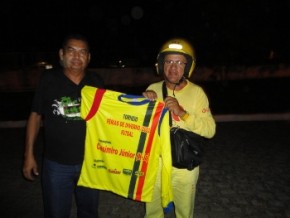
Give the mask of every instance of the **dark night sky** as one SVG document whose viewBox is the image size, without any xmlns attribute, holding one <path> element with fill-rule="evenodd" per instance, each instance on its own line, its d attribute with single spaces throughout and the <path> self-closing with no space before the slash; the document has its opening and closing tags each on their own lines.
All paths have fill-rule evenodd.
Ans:
<svg viewBox="0 0 290 218">
<path fill-rule="evenodd" d="M 176 36 L 185 37 L 192 41 L 197 52 L 197 60 L 200 65 L 227 64 L 260 64 L 272 62 L 290 63 L 289 44 L 290 0 L 242 0 L 235 1 L 205 0 L 173 0 L 156 0 L 152 1 L 146 0 L 125 1 L 71 0 L 42 1 L 16 0 L 10 0 L 1 3 L 0 12 L 1 23 L 0 47 L 1 53 L 10 52 L 37 52 L 41 51 L 56 52 L 64 35 L 70 32 L 80 32 L 85 34 L 89 37 L 92 47 L 93 59 L 99 63 L 105 63 L 121 57 L 136 59 L 146 65 L 154 61 L 161 43 L 169 38 Z M 272 60 L 269 59 L 270 53 L 274 55 Z"/>
</svg>

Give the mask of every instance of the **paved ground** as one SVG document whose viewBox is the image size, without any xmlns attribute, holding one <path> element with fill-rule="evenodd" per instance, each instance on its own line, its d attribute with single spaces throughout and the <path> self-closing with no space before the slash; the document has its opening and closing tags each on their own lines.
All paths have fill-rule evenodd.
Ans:
<svg viewBox="0 0 290 218">
<path fill-rule="evenodd" d="M 201 171 L 196 199 L 196 208 L 195 213 L 197 218 L 285 218 L 290 217 L 290 156 L 290 121 L 261 121 L 249 122 L 218 122 L 217 127 L 217 133 L 215 137 L 207 147 L 205 160 L 201 167 Z M 0 197 L 0 217 L 7 218 L 42 218 L 42 210 L 40 181 L 32 182 L 25 181 L 22 177 L 21 170 L 24 133 L 24 128 L 0 128 Z M 102 218 L 141 218 L 144 214 L 144 207 L 143 203 L 132 201 L 107 192 L 101 192 L 100 214 Z M 39 139 L 38 154 L 42 149 L 42 143 Z M 76 217 L 74 208 L 72 212 L 72 218 Z"/>
</svg>

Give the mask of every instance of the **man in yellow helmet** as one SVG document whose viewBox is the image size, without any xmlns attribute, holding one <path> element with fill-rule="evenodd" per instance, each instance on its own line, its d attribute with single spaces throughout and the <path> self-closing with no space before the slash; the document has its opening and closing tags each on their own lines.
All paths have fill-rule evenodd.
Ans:
<svg viewBox="0 0 290 218">
<path fill-rule="evenodd" d="M 211 138 L 215 135 L 216 125 L 210 110 L 208 99 L 204 91 L 201 87 L 190 81 L 188 79 L 192 74 L 194 70 L 196 61 L 194 49 L 189 42 L 183 39 L 171 39 L 162 46 L 157 58 L 156 68 L 158 74 L 163 74 L 164 80 L 151 84 L 143 94 L 143 95 L 151 100 L 164 100 L 166 106 L 171 113 L 172 127 L 179 127 L 196 133 L 207 138 Z M 192 218 L 194 213 L 194 209 L 196 189 L 199 173 L 199 167 L 195 167 L 193 170 L 181 169 L 172 166 L 172 176 L 173 200 L 176 218 Z M 146 204 L 146 218 L 159 218 L 164 217 L 164 213 L 161 202 L 160 174 L 158 174 L 154 190 L 152 201 Z M 167 95 L 163 97 L 164 92 L 162 91 L 163 82 Z M 159 161 L 162 162 L 162 156 Z"/>
</svg>

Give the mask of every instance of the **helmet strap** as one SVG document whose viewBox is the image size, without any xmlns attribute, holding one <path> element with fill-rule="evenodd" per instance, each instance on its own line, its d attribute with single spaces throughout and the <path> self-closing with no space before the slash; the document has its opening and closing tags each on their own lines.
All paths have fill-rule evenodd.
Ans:
<svg viewBox="0 0 290 218">
<path fill-rule="evenodd" d="M 182 78 L 176 83 L 170 82 L 165 75 L 165 80 L 169 83 L 174 85 L 173 91 L 173 95 L 175 98 L 174 90 L 175 92 L 176 87 L 180 85 L 185 79 L 185 78 L 183 75 Z"/>
</svg>

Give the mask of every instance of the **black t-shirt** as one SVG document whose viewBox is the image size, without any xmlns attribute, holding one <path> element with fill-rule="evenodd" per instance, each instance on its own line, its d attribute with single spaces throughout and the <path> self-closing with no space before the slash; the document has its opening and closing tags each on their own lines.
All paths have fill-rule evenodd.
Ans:
<svg viewBox="0 0 290 218">
<path fill-rule="evenodd" d="M 77 85 L 74 83 L 64 75 L 63 70 L 48 70 L 43 73 L 38 86 L 36 90 L 32 107 L 32 111 L 42 115 L 44 123 L 44 133 L 45 140 L 44 157 L 62 164 L 77 164 L 82 163 L 84 154 L 84 145 L 86 129 L 86 125 L 84 120 L 80 116 L 81 89 L 86 85 L 95 86 L 93 87 L 103 88 L 103 80 L 95 73 L 91 72 L 87 72 L 81 83 Z"/>
</svg>

